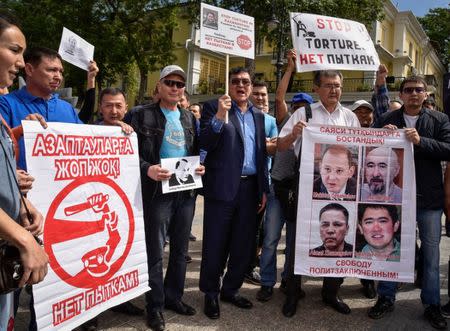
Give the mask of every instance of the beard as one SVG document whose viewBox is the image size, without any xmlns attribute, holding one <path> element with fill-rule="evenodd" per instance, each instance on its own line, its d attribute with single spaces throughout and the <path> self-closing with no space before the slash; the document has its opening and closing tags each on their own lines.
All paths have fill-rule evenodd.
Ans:
<svg viewBox="0 0 450 331">
<path fill-rule="evenodd" d="M 369 187 L 372 194 L 384 194 L 385 192 L 386 187 L 384 181 L 384 180 L 379 177 L 373 177 L 369 182 Z"/>
</svg>

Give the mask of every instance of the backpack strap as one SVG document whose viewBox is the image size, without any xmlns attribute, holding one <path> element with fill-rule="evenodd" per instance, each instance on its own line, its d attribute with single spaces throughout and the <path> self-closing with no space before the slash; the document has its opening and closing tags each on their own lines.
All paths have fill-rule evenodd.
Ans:
<svg viewBox="0 0 450 331">
<path fill-rule="evenodd" d="M 306 122 L 308 122 L 312 117 L 312 112 L 310 104 L 306 104 L 305 107 Z"/>
</svg>

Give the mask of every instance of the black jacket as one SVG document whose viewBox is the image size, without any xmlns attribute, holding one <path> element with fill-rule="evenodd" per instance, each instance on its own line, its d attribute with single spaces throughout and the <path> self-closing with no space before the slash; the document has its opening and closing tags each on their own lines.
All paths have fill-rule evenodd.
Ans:
<svg viewBox="0 0 450 331">
<path fill-rule="evenodd" d="M 446 114 L 424 108 L 420 112 L 415 127 L 420 137 L 420 141 L 419 145 L 414 145 L 414 155 L 416 180 L 417 208 L 422 209 L 440 209 L 444 207 L 444 191 L 442 175 L 441 160 L 450 160 L 450 123 Z M 407 127 L 403 115 L 404 108 L 403 107 L 398 110 L 386 113 L 378 119 L 374 125 L 375 128 L 381 128 L 389 123 L 395 125 L 400 129 Z"/>
<path fill-rule="evenodd" d="M 204 197 L 222 201 L 232 201 L 238 192 L 241 176 L 245 153 L 244 136 L 241 128 L 240 121 L 236 113 L 237 107 L 234 102 L 229 114 L 229 120 L 228 124 L 224 124 L 220 132 L 216 133 L 213 129 L 211 124 L 212 118 L 216 115 L 218 108 L 218 99 L 205 102 L 204 104 L 200 121 L 201 125 L 201 133 L 200 138 L 201 148 L 207 152 L 207 156 L 205 160 L 206 173 L 203 179 L 204 187 Z M 263 113 L 254 107 L 252 112 L 255 124 L 256 164 L 258 188 L 258 200 L 260 201 L 263 193 L 269 193 L 267 164 L 266 141 L 264 126 L 264 117 Z"/>
<path fill-rule="evenodd" d="M 143 202 L 149 201 L 157 194 L 162 194 L 161 187 L 161 182 L 157 182 L 148 177 L 147 173 L 148 169 L 151 165 L 160 164 L 160 148 L 162 144 L 166 122 L 166 118 L 160 108 L 159 103 L 142 106 L 132 117 L 131 125 L 137 134 L 139 151 L 142 188 Z M 184 131 L 186 143 L 187 155 L 189 156 L 198 155 L 198 136 L 196 130 L 195 118 L 191 112 L 180 108 L 180 121 Z"/>
</svg>

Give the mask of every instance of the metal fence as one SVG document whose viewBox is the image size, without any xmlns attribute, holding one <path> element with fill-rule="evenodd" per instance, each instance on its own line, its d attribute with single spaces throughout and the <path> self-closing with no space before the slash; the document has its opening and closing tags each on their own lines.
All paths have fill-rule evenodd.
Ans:
<svg viewBox="0 0 450 331">
<path fill-rule="evenodd" d="M 374 78 L 344 78 L 343 92 L 366 92 L 373 91 L 375 80 Z M 205 95 L 222 94 L 225 90 L 224 83 L 215 81 L 214 82 L 198 84 L 194 85 L 193 88 L 194 94 L 207 94 Z M 313 80 L 303 80 L 293 80 L 288 89 L 288 92 L 301 91 L 309 93 L 312 92 L 313 84 Z M 387 80 L 387 87 L 389 91 L 398 91 L 401 81 L 403 81 L 404 77 L 396 77 L 390 76 Z M 274 93 L 276 90 L 276 81 L 266 81 L 270 93 Z"/>
</svg>

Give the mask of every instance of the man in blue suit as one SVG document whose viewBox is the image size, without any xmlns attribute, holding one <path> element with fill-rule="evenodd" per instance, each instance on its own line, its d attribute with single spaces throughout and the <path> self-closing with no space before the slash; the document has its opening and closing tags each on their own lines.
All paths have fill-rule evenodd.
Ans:
<svg viewBox="0 0 450 331">
<path fill-rule="evenodd" d="M 248 309 L 252 307 L 251 301 L 237 294 L 243 282 L 245 273 L 253 254 L 252 249 L 256 236 L 256 213 L 264 208 L 266 201 L 266 194 L 269 190 L 266 157 L 264 122 L 264 115 L 248 101 L 252 91 L 252 82 L 249 72 L 244 68 L 235 68 L 229 72 L 229 95 L 224 95 L 217 100 L 206 102 L 203 106 L 201 121 L 200 145 L 207 153 L 205 163 L 208 173 L 204 179 L 204 218 L 202 260 L 200 275 L 200 289 L 205 295 L 205 315 L 212 319 L 220 318 L 220 311 L 218 301 L 219 292 L 222 301 L 228 302 L 240 308 Z M 223 278 L 221 289 L 220 280 L 223 273 L 228 259 L 227 271 Z M 226 119 L 227 113 L 229 119 L 227 124 Z"/>
</svg>

